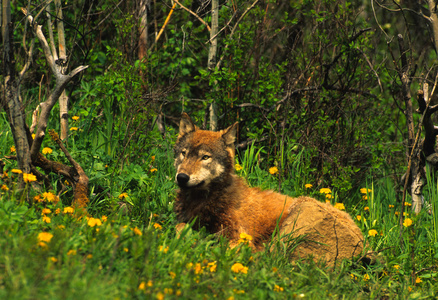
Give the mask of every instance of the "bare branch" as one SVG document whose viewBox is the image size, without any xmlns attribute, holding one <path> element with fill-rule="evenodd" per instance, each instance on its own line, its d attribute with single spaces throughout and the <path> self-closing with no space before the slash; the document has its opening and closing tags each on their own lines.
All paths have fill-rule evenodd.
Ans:
<svg viewBox="0 0 438 300">
<path fill-rule="evenodd" d="M 48 120 L 50 116 L 50 112 L 64 90 L 65 86 L 69 83 L 74 76 L 89 67 L 87 66 L 80 66 L 76 68 L 67 75 L 62 74 L 56 63 L 53 55 L 41 28 L 42 26 L 34 23 L 33 27 L 36 35 L 41 44 L 48 64 L 52 71 L 52 72 L 56 79 L 55 86 L 46 101 L 40 104 L 41 108 L 41 114 L 38 122 L 37 131 L 31 149 L 31 154 L 32 160 L 36 159 L 37 155 L 42 144 L 47 126 Z M 33 23 L 33 18 L 29 14 L 28 18 L 31 24 Z"/>
<path fill-rule="evenodd" d="M 201 17 L 191 10 L 182 5 L 178 0 L 174 0 L 174 2 L 176 2 L 180 7 L 196 17 L 199 21 L 207 27 L 208 31 L 212 30 L 211 29 L 207 22 L 204 21 Z"/>
<path fill-rule="evenodd" d="M 256 4 L 257 4 L 259 0 L 255 0 L 244 12 L 237 21 L 232 30 L 229 36 L 230 40 L 232 38 L 240 22 L 252 8 L 254 8 Z M 219 69 L 222 61 L 224 57 L 225 53 L 225 51 L 224 50 L 224 54 L 221 57 L 216 65 L 216 68 Z M 225 50 L 228 48 L 228 44 L 227 44 L 224 49 Z"/>
</svg>

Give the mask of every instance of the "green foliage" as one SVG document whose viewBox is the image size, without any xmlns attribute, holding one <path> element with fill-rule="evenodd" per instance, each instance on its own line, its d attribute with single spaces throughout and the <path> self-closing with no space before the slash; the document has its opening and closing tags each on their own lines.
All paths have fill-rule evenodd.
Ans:
<svg viewBox="0 0 438 300">
<path fill-rule="evenodd" d="M 0 272 L 5 275 L 0 279 L 0 297 L 10 299 L 34 297 L 45 298 L 111 298 L 176 297 L 191 299 L 215 296 L 219 298 L 262 298 L 287 299 L 292 296 L 303 298 L 373 298 L 383 296 L 393 298 L 401 295 L 435 297 L 435 271 L 427 267 L 436 264 L 437 249 L 430 239 L 434 233 L 432 216 L 425 212 L 415 217 L 407 216 L 414 222 L 400 231 L 399 218 L 395 213 L 399 208 L 395 202 L 394 189 L 390 180 L 381 180 L 365 186 L 366 191 L 357 191 L 354 197 L 344 202 L 346 209 L 355 219 L 363 231 L 370 249 L 378 252 L 376 262 L 368 266 L 345 261 L 333 270 L 310 261 L 291 262 L 287 259 L 288 247 L 274 240 L 268 248 L 279 250 L 254 253 L 245 244 L 233 249 L 229 249 L 227 240 L 185 227 L 178 239 L 174 229 L 176 222 L 172 207 L 174 186 L 171 153 L 167 152 L 154 150 L 143 165 L 129 164 L 118 175 L 112 174 L 119 183 L 111 185 L 108 181 L 99 181 L 110 188 L 103 200 L 113 204 L 109 208 L 94 200 L 88 209 L 92 216 L 85 217 L 69 212 L 67 194 L 63 194 L 59 202 L 48 200 L 52 197 L 41 193 L 37 203 L 20 202 L 15 197 L 13 178 L 2 179 L 1 184 L 12 188 L 7 191 L 1 188 L 0 207 L 0 230 L 5 233 L 0 239 Z M 278 174 L 262 168 L 258 162 L 264 155 L 261 150 L 253 146 L 242 154 L 243 159 L 239 164 L 244 168 L 237 173 L 246 176 L 252 185 L 261 184 L 266 188 L 277 188 L 279 180 Z M 285 152 L 285 156 L 292 155 L 296 161 L 291 177 L 284 178 L 294 186 L 299 186 L 306 182 L 306 153 L 296 146 Z M 317 186 L 303 192 L 324 199 Z M 40 233 L 52 234 L 50 241 L 39 240 Z M 103 163 L 102 157 L 95 157 L 95 164 Z M 128 209 L 118 208 L 123 201 Z M 431 184 L 431 190 L 436 190 L 438 184 Z M 412 269 L 419 270 L 413 278 Z M 370 230 L 376 230 L 377 234 L 373 236 Z M 411 213 L 407 205 L 405 213 Z M 85 142 L 76 144 L 85 147 Z"/>
<path fill-rule="evenodd" d="M 220 3 L 219 22 L 223 30 L 218 36 L 218 68 L 207 69 L 209 33 L 201 22 L 182 9 L 175 10 L 160 39 L 155 44 L 155 38 L 170 10 L 168 4 L 151 2 L 148 8 L 148 36 L 146 56 L 138 60 L 139 17 L 134 2 L 94 4 L 88 1 L 70 1 L 63 11 L 71 69 L 79 64 L 90 65 L 82 78 L 66 88 L 70 98 L 70 116 L 79 116 L 78 120 L 70 120 L 71 131 L 66 146 L 90 178 L 89 218 L 75 216 L 63 210 L 72 203 L 73 191 L 58 174 L 46 174 L 52 186 L 50 192 L 44 186 L 16 190 L 16 176 L 9 171 L 16 166 L 11 149 L 13 142 L 5 112 L 0 114 L 0 153 L 8 176 L 0 180 L 0 269 L 0 299 L 38 298 L 172 298 L 279 298 L 436 298 L 436 263 L 438 256 L 438 184 L 429 170 L 425 198 L 430 204 L 431 215 L 425 211 L 416 216 L 410 215 L 409 198 L 402 212 L 399 191 L 387 174 L 399 174 L 404 165 L 403 141 L 406 135 L 401 105 L 393 100 L 400 94 L 400 81 L 387 54 L 387 41 L 374 31 L 360 31 L 370 26 L 368 4 L 329 0 L 258 3 L 237 23 L 242 14 L 253 2 Z M 308 195 L 333 204 L 342 203 L 363 231 L 370 249 L 375 251 L 376 263 L 366 266 L 346 261 L 333 270 L 309 261 L 290 262 L 286 258 L 291 245 L 273 240 L 271 244 L 278 251 L 254 253 L 245 245 L 229 250 L 227 240 L 185 228 L 178 239 L 174 227 L 177 223 L 173 210 L 175 192 L 172 145 L 176 135 L 174 127 L 183 109 L 201 124 L 211 103 L 217 103 L 220 129 L 239 121 L 239 141 L 251 145 L 238 151 L 236 171 L 253 186 L 277 190 L 292 196 Z M 37 42 L 33 65 L 20 84 L 29 122 L 33 108 L 47 97 L 53 83 L 40 47 Z M 25 37 L 28 50 L 31 40 L 16 2 L 12 4 L 16 45 Z M 210 23 L 210 8 L 189 0 L 180 2 Z M 49 159 L 70 164 L 52 140 L 46 139 L 43 146 L 53 151 L 45 154 Z M 376 11 L 386 33 L 395 35 L 400 27 L 382 11 Z M 426 67 L 437 58 L 416 48 L 408 55 Z M 59 131 L 59 107 L 55 107 L 48 127 Z M 17 71 L 25 64 L 25 47 L 17 47 Z M 418 32 L 410 36 L 428 48 L 427 35 Z M 53 234 L 51 241 L 41 245 L 37 235 L 43 232 Z M 29 5 L 29 12 L 35 15 L 41 7 L 36 2 Z M 245 272 L 232 272 L 232 266 L 239 262 Z M 160 133 L 156 127 L 159 114 L 165 127 Z M 47 17 L 42 13 L 37 21 L 45 27 Z M 331 188 L 330 197 L 321 192 L 321 188 Z"/>
</svg>

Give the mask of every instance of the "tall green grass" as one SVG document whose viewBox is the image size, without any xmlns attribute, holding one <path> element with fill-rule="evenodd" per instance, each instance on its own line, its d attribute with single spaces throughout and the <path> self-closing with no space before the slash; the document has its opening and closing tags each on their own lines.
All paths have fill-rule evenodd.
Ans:
<svg viewBox="0 0 438 300">
<path fill-rule="evenodd" d="M 397 211 L 401 206 L 396 202 L 395 187 L 390 179 L 386 178 L 362 184 L 351 198 L 331 200 L 344 203 L 347 210 L 363 232 L 374 262 L 368 265 L 355 261 L 345 261 L 334 269 L 309 261 L 289 261 L 281 244 L 272 243 L 279 251 L 252 252 L 245 243 L 231 250 L 225 239 L 186 227 L 178 238 L 174 229 L 177 223 L 173 209 L 175 192 L 172 145 L 159 142 L 141 160 L 129 162 L 123 169 L 106 161 L 105 156 L 95 155 L 93 164 L 104 168 L 91 169 L 86 158 L 83 162 L 90 173 L 93 191 L 87 217 L 69 213 L 65 208 L 70 205 L 71 196 L 68 192 L 61 195 L 58 203 L 44 201 L 35 203 L 20 202 L 14 190 L 15 177 L 10 176 L 0 180 L 0 204 L 0 299 L 206 299 L 291 299 L 295 298 L 310 299 L 409 299 L 432 298 L 436 296 L 437 221 L 435 212 L 438 206 L 438 184 L 431 174 L 424 195 L 431 205 L 432 215 L 425 210 L 417 216 L 410 215 L 410 208 L 406 206 L 407 218 L 412 219 L 412 225 L 400 227 Z M 271 174 L 268 167 L 263 167 L 260 150 L 253 146 L 239 156 L 239 162 L 243 169 L 237 173 L 247 178 L 251 185 L 260 185 L 265 188 L 278 189 L 278 173 Z M 300 155 L 294 155 L 293 177 L 284 176 L 281 187 L 282 191 L 289 194 L 298 194 L 294 187 L 301 187 L 300 191 L 325 201 L 325 196 L 319 193 L 319 187 L 304 188 L 307 179 L 303 160 L 307 155 L 303 149 Z M 41 233 L 52 234 L 50 241 L 38 240 Z M 86 146 L 77 141 L 77 152 L 86 151 Z M 47 191 L 31 191 L 29 195 L 31 199 Z M 360 194 L 359 188 L 366 188 L 368 192 Z M 7 171 L 15 164 L 8 161 Z M 4 152 L 9 149 L 8 145 L 1 148 Z M 10 144 L 10 138 L 2 136 Z"/>
</svg>

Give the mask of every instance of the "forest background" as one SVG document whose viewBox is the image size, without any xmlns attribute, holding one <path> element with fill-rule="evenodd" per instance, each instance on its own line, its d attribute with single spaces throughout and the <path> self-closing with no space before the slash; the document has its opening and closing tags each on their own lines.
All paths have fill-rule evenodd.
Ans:
<svg viewBox="0 0 438 300">
<path fill-rule="evenodd" d="M 98 295 L 105 298 L 180 297 L 215 295 L 221 298 L 269 297 L 273 298 L 357 296 L 364 297 L 433 297 L 436 292 L 436 262 L 438 247 L 438 193 L 435 175 L 437 161 L 435 124 L 437 71 L 438 20 L 435 1 L 215 1 L 150 1 L 140 0 L 20 1 L 2 0 L 2 47 L 0 161 L 3 172 L 0 207 L 0 231 L 7 233 L 0 240 L 0 295 L 8 298 L 74 298 Z M 293 196 L 309 194 L 347 210 L 362 228 L 377 259 L 370 267 L 347 261 L 334 270 L 307 262 L 291 264 L 285 257 L 289 251 L 285 245 L 277 246 L 285 251 L 254 256 L 243 242 L 241 250 L 229 250 L 223 240 L 187 230 L 184 241 L 175 238 L 172 204 L 175 193 L 172 147 L 182 111 L 188 112 L 200 127 L 217 131 L 239 120 L 236 169 L 250 184 L 275 189 Z M 321 188 L 330 188 L 330 193 L 320 194 Z M 86 210 L 88 218 L 77 217 Z"/>
</svg>

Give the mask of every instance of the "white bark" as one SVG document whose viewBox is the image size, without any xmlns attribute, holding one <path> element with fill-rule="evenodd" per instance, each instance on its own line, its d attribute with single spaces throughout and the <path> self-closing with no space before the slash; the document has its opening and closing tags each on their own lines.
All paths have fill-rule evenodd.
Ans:
<svg viewBox="0 0 438 300">
<path fill-rule="evenodd" d="M 55 85 L 51 93 L 47 99 L 40 104 L 41 108 L 41 114 L 37 124 L 37 129 L 31 149 L 31 157 L 35 159 L 40 149 L 44 138 L 51 109 L 52 109 L 60 97 L 68 82 L 76 75 L 87 68 L 89 66 L 80 66 L 71 71 L 69 74 L 63 74 L 56 63 L 55 58 L 56 54 L 53 54 L 45 37 L 41 29 L 41 25 L 35 24 L 33 27 L 36 35 L 43 49 L 46 60 L 50 68 L 56 79 Z M 33 23 L 33 18 L 29 15 L 28 18 L 31 24 Z"/>
<path fill-rule="evenodd" d="M 212 7 L 211 18 L 212 16 L 210 35 L 210 44 L 208 58 L 208 63 L 207 65 L 210 72 L 213 72 L 215 67 L 217 52 L 217 47 L 218 43 L 217 42 L 218 20 L 218 12 L 219 8 L 218 4 L 218 0 L 212 0 Z M 214 99 L 210 105 L 210 109 L 209 113 L 210 117 L 210 130 L 214 131 L 218 131 L 218 123 L 216 103 Z M 216 90 L 216 86 L 212 88 Z"/>
</svg>

